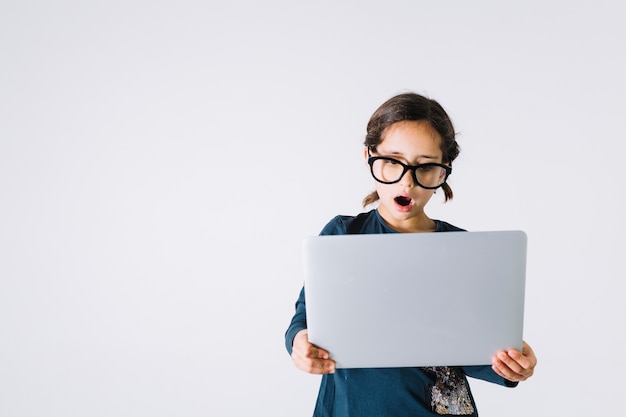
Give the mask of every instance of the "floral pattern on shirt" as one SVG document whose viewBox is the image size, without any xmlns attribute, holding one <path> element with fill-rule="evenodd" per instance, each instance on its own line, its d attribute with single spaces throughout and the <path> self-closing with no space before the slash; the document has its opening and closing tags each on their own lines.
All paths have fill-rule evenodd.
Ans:
<svg viewBox="0 0 626 417">
<path fill-rule="evenodd" d="M 430 367 L 424 369 L 428 372 L 434 373 L 435 377 L 435 383 L 431 389 L 431 404 L 432 410 L 441 415 L 471 415 L 475 411 L 467 385 L 466 379 L 461 369 L 454 367 Z"/>
</svg>

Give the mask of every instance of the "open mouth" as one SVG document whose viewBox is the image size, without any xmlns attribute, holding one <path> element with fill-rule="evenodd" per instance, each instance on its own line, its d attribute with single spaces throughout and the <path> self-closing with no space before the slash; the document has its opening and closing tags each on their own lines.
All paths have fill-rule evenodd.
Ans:
<svg viewBox="0 0 626 417">
<path fill-rule="evenodd" d="M 397 204 L 403 207 L 409 206 L 411 204 L 412 200 L 411 198 L 404 196 L 399 196 L 394 199 L 394 200 Z"/>
</svg>

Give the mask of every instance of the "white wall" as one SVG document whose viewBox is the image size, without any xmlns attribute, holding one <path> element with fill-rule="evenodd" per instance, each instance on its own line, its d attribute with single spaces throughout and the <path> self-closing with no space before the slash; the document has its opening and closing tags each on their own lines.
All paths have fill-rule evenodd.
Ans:
<svg viewBox="0 0 626 417">
<path fill-rule="evenodd" d="M 282 343 L 300 285 L 300 240 L 317 232 L 335 214 L 356 214 L 372 184 L 360 154 L 369 114 L 388 97 L 407 90 L 428 94 L 446 106 L 458 129 L 462 151 L 450 181 L 455 191 L 454 202 L 431 201 L 430 215 L 472 230 L 523 229 L 529 234 L 529 248 L 525 336 L 540 357 L 536 376 L 513 391 L 479 382 L 472 384 L 482 416 L 578 416 L 618 414 L 624 379 L 625 306 L 622 299 L 624 208 L 622 189 L 623 112 L 626 107 L 626 30 L 618 1 L 444 2 L 311 2 L 93 1 L 89 2 L 4 0 L 0 5 L 0 357 L 0 416 L 310 416 L 319 379 L 294 369 Z"/>
</svg>

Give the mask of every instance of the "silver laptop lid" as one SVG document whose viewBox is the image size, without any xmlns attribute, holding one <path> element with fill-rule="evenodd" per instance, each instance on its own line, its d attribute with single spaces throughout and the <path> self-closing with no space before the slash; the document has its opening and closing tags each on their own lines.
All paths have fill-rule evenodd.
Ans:
<svg viewBox="0 0 626 417">
<path fill-rule="evenodd" d="M 303 243 L 304 267 L 304 280 L 309 338 L 311 342 L 329 351 L 338 368 L 426 366 L 454 366 L 490 364 L 492 355 L 500 350 L 513 347 L 521 349 L 523 326 L 527 235 L 521 231 L 493 231 L 489 232 L 459 232 L 316 236 L 306 238 Z"/>
</svg>

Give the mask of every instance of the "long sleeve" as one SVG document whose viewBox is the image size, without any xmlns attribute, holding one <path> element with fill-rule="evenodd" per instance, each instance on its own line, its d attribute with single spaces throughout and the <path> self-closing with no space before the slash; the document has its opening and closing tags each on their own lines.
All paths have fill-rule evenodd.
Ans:
<svg viewBox="0 0 626 417">
<path fill-rule="evenodd" d="M 304 291 L 303 287 L 298 298 L 295 305 L 295 313 L 287 330 L 285 334 L 285 346 L 290 356 L 292 352 L 293 341 L 297 333 L 302 330 L 307 328 L 305 298 Z"/>
<path fill-rule="evenodd" d="M 470 377 L 483 380 L 489 382 L 494 383 L 508 387 L 514 387 L 519 384 L 516 382 L 509 381 L 495 373 L 489 364 L 482 366 L 466 366 L 462 368 L 466 375 Z"/>
<path fill-rule="evenodd" d="M 290 356 L 292 353 L 293 342 L 297 333 L 302 330 L 307 328 L 306 309 L 304 287 L 303 287 L 295 304 L 295 313 L 285 334 L 285 346 Z M 323 235 L 329 235 L 346 234 L 347 225 L 353 217 L 347 216 L 336 216 L 329 222 L 325 226 L 320 234 Z"/>
</svg>

